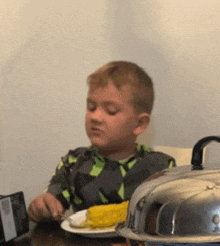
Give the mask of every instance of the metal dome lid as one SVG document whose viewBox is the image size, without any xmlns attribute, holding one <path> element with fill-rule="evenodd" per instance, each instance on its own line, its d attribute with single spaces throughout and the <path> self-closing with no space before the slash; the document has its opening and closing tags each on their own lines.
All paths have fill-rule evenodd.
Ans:
<svg viewBox="0 0 220 246">
<path fill-rule="evenodd" d="M 130 201 L 127 219 L 124 223 L 119 224 L 116 228 L 117 233 L 124 237 L 139 241 L 149 241 L 159 243 L 197 243 L 220 242 L 220 164 L 208 164 L 203 167 L 202 162 L 203 149 L 209 142 L 214 141 L 220 142 L 220 137 L 215 136 L 211 136 L 199 140 L 193 149 L 191 165 L 172 168 L 164 170 L 151 176 L 135 190 Z"/>
</svg>

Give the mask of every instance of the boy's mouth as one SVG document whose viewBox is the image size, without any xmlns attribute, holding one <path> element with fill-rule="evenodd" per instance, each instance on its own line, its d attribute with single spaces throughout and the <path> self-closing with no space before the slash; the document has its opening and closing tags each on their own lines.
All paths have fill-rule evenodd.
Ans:
<svg viewBox="0 0 220 246">
<path fill-rule="evenodd" d="M 91 127 L 91 132 L 95 134 L 99 134 L 103 133 L 103 130 L 99 128 L 95 127 Z"/>
<path fill-rule="evenodd" d="M 92 132 L 93 131 L 101 132 L 103 131 L 99 128 L 95 127 L 91 127 Z"/>
</svg>

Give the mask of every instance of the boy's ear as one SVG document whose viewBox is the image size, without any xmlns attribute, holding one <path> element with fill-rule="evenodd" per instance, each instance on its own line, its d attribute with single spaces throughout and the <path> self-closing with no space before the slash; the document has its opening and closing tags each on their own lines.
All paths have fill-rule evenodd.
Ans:
<svg viewBox="0 0 220 246">
<path fill-rule="evenodd" d="M 148 113 L 144 112 L 142 113 L 140 113 L 138 117 L 138 123 L 136 127 L 133 132 L 136 137 L 143 133 L 148 127 L 148 126 L 150 122 L 150 115 Z"/>
</svg>

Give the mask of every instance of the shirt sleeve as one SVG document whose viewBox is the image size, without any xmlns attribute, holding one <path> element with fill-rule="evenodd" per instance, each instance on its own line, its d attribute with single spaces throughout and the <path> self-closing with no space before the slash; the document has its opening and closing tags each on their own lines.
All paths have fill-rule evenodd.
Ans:
<svg viewBox="0 0 220 246">
<path fill-rule="evenodd" d="M 76 163 L 77 158 L 74 156 L 68 153 L 65 157 L 62 158 L 60 162 L 57 166 L 54 174 L 51 179 L 48 187 L 46 191 L 50 193 L 56 197 L 62 204 L 65 209 L 69 209 L 70 205 L 71 190 L 69 178 L 70 170 L 72 168 L 74 168 L 74 164 Z"/>
</svg>

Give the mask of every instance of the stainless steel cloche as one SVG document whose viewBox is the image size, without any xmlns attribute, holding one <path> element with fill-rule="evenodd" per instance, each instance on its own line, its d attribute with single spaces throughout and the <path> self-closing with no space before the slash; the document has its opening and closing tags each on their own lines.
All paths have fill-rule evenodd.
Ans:
<svg viewBox="0 0 220 246">
<path fill-rule="evenodd" d="M 119 224 L 116 228 L 117 233 L 124 237 L 139 241 L 148 241 L 160 243 L 195 243 L 220 242 L 220 164 L 208 164 L 202 165 L 203 149 L 207 144 L 213 141 L 220 142 L 220 137 L 216 136 L 210 136 L 199 140 L 193 148 L 191 165 L 171 168 L 153 175 L 138 187 L 134 193 L 130 201 L 128 214 L 126 222 Z"/>
</svg>

